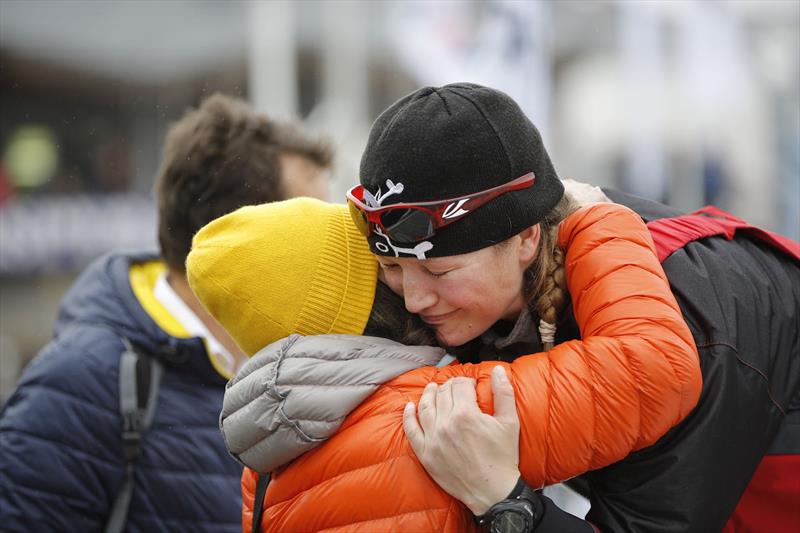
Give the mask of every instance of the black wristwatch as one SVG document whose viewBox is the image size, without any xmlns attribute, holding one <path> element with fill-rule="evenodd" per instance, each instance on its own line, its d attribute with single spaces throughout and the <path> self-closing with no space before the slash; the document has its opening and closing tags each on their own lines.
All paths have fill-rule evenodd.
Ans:
<svg viewBox="0 0 800 533">
<path fill-rule="evenodd" d="M 476 518 L 477 522 L 482 525 L 488 526 L 488 530 L 492 533 L 532 533 L 541 520 L 544 507 L 541 496 L 527 485 L 521 476 L 508 497 L 492 506 L 487 513 Z"/>
</svg>

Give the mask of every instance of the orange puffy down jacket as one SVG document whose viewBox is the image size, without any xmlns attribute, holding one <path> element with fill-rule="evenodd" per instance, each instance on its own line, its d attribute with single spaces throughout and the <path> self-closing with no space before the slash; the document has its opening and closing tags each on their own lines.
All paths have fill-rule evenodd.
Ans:
<svg viewBox="0 0 800 533">
<path fill-rule="evenodd" d="M 275 471 L 265 497 L 262 531 L 464 531 L 474 529 L 471 513 L 434 483 L 416 458 L 403 432 L 402 417 L 406 402 L 417 402 L 427 382 L 441 383 L 457 375 L 475 378 L 480 409 L 492 413 L 491 368 L 504 364 L 515 390 L 520 422 L 520 471 L 528 484 L 535 487 L 556 483 L 620 460 L 633 451 L 651 445 L 689 413 L 699 399 L 701 378 L 697 349 L 658 260 L 650 234 L 639 216 L 617 204 L 596 204 L 580 209 L 561 224 L 558 242 L 566 252 L 566 278 L 582 340 L 563 343 L 548 352 L 520 357 L 510 364 L 496 362 L 419 368 L 388 381 L 346 417 L 336 433 L 321 445 Z M 242 478 L 244 532 L 250 532 L 257 474 L 246 468 Z"/>
</svg>

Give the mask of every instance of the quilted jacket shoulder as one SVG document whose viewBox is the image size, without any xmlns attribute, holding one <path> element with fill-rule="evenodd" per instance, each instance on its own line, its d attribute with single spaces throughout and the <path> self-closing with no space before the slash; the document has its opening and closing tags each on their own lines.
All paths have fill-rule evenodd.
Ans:
<svg viewBox="0 0 800 533">
<path fill-rule="evenodd" d="M 337 432 L 325 442 L 274 473 L 267 494 L 263 525 L 265 531 L 318 530 L 377 530 L 383 525 L 395 531 L 465 530 L 472 526 L 468 512 L 433 483 L 417 461 L 402 431 L 402 412 L 405 402 L 418 400 L 426 383 L 465 375 L 476 379 L 479 403 L 485 412 L 491 412 L 490 370 L 498 364 L 506 365 L 514 386 L 521 423 L 520 468 L 527 482 L 534 486 L 554 483 L 614 462 L 654 442 L 689 413 L 698 400 L 701 384 L 697 350 L 654 251 L 652 240 L 640 217 L 628 209 L 614 204 L 598 204 L 581 209 L 562 223 L 558 241 L 566 251 L 566 277 L 583 340 L 563 343 L 549 352 L 521 357 L 509 364 L 496 362 L 419 368 L 388 381 L 344 419 Z M 255 475 L 247 470 L 242 479 L 245 529 L 251 526 Z"/>
<path fill-rule="evenodd" d="M 217 414 L 221 406 L 225 380 L 212 369 L 201 340 L 171 338 L 148 317 L 129 288 L 128 271 L 132 261 L 154 259 L 112 255 L 98 261 L 83 274 L 63 300 L 54 340 L 31 361 L 0 415 L 0 529 L 4 531 L 30 531 L 32 523 L 41 531 L 101 531 L 123 482 L 125 466 L 122 445 L 122 420 L 119 410 L 118 374 L 123 335 L 128 338 L 143 352 L 166 357 L 153 425 L 143 437 L 126 532 L 179 530 L 232 532 L 240 530 L 239 465 L 229 457 L 217 430 Z"/>
<path fill-rule="evenodd" d="M 253 356 L 227 386 L 220 418 L 220 429 L 230 453 L 243 463 L 259 472 L 271 472 L 325 441 L 339 429 L 347 415 L 384 383 L 406 372 L 425 366 L 436 365 L 444 355 L 444 349 L 424 346 L 406 346 L 387 339 L 346 335 L 324 335 L 307 337 L 292 335 L 266 347 Z"/>
</svg>

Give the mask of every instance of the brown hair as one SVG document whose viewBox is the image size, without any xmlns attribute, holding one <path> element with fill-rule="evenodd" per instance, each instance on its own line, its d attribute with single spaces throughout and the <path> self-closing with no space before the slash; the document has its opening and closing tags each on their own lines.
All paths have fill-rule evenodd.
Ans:
<svg viewBox="0 0 800 533">
<path fill-rule="evenodd" d="M 286 153 L 297 154 L 324 168 L 331 165 L 332 151 L 326 141 L 306 136 L 296 124 L 275 122 L 263 115 L 256 114 L 244 101 L 218 94 L 204 100 L 198 109 L 189 111 L 169 129 L 165 140 L 163 162 L 154 187 L 159 211 L 158 238 L 163 258 L 171 268 L 185 272 L 185 261 L 190 249 L 193 235 L 207 223 L 242 206 L 277 201 L 285 199 L 281 176 L 280 155 Z"/>
<path fill-rule="evenodd" d="M 524 289 L 529 309 L 543 321 L 554 327 L 560 314 L 566 306 L 568 295 L 564 270 L 565 251 L 557 245 L 559 224 L 579 207 L 570 194 L 565 192 L 562 198 L 539 224 L 541 233 L 538 251 L 533 263 L 527 268 L 524 274 Z M 543 346 L 546 351 L 552 348 L 552 343 L 543 341 Z"/>
<path fill-rule="evenodd" d="M 417 316 L 407 311 L 404 304 L 403 298 L 393 292 L 387 285 L 380 281 L 376 285 L 376 291 L 371 313 L 363 334 L 370 336 L 382 337 L 408 345 L 423 345 L 436 346 L 436 340 L 434 332 Z"/>
</svg>

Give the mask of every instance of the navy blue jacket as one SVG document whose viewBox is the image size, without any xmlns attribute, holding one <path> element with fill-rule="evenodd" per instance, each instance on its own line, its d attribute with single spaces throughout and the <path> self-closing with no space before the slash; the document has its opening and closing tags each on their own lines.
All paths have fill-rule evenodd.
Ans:
<svg viewBox="0 0 800 533">
<path fill-rule="evenodd" d="M 153 424 L 144 436 L 128 518 L 127 532 L 179 531 L 241 532 L 240 466 L 228 455 L 217 426 L 226 380 L 213 369 L 201 338 L 181 339 L 169 336 L 157 326 L 136 299 L 129 283 L 130 263 L 156 258 L 109 255 L 95 262 L 79 277 L 62 302 L 53 339 L 29 365 L 0 415 L 0 528 L 4 531 L 102 531 L 125 476 L 121 434 L 122 419 L 119 413 L 118 374 L 123 335 L 139 349 L 161 359 L 165 368 Z"/>
</svg>

